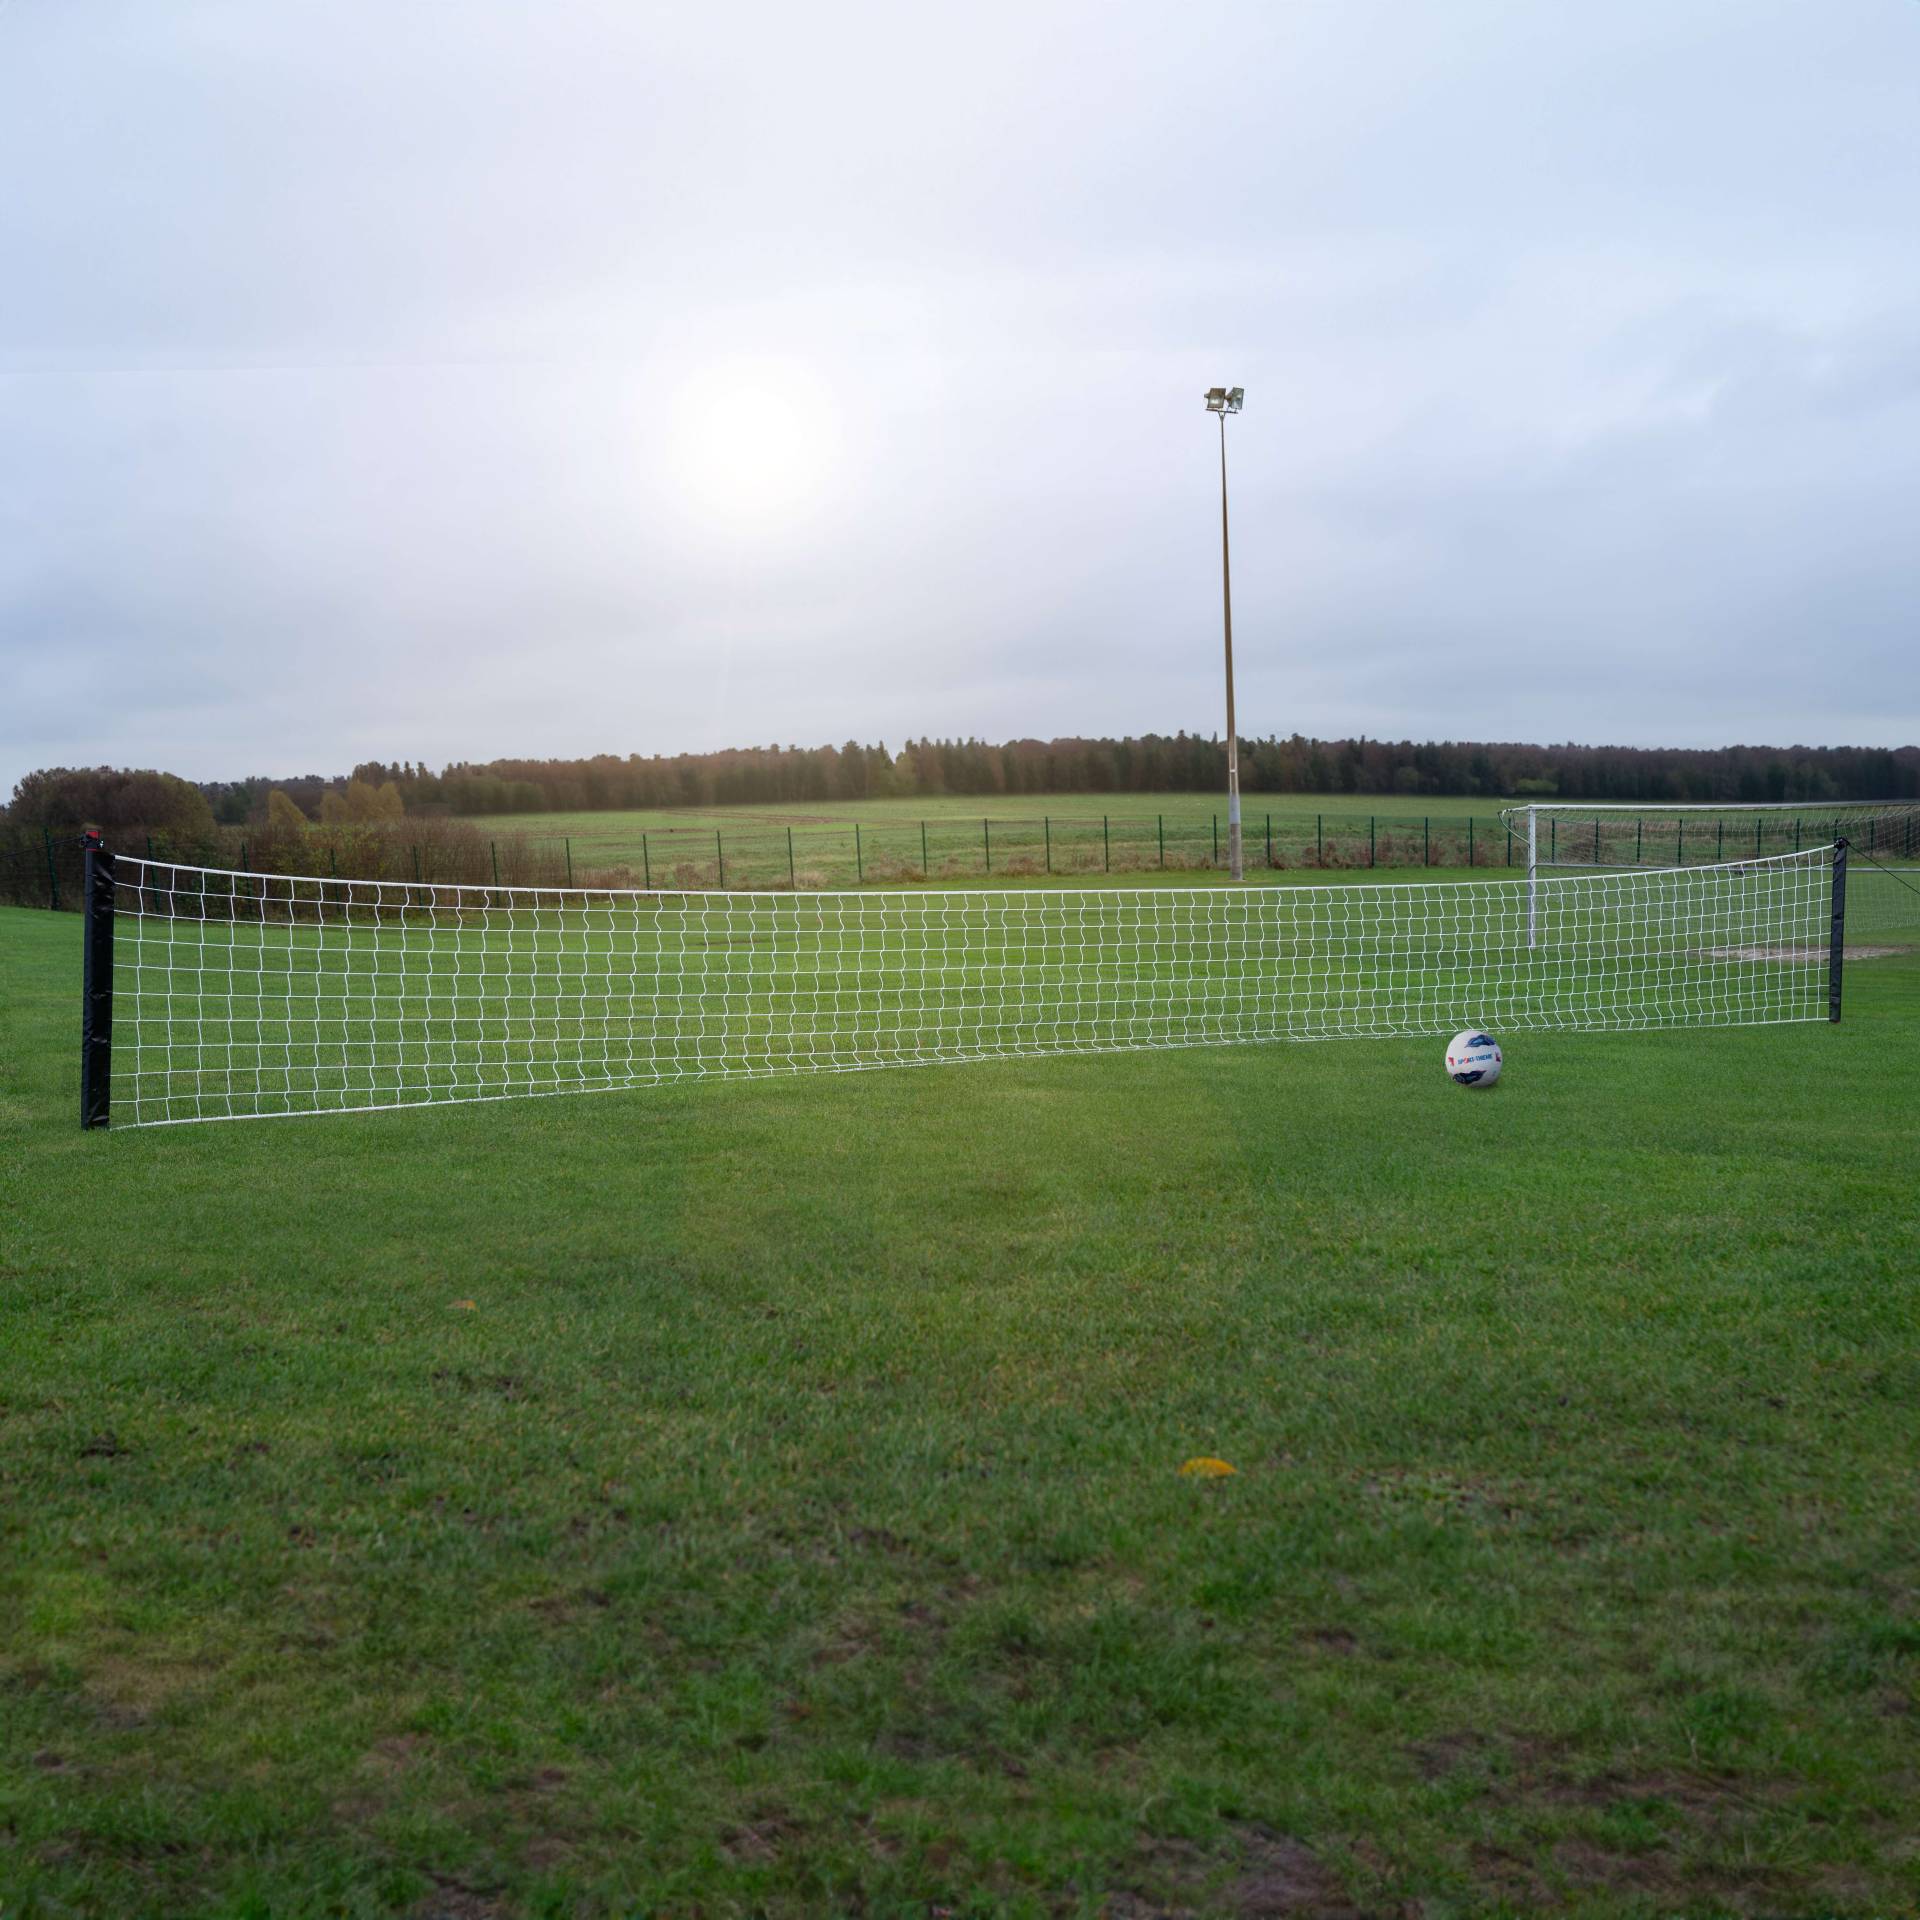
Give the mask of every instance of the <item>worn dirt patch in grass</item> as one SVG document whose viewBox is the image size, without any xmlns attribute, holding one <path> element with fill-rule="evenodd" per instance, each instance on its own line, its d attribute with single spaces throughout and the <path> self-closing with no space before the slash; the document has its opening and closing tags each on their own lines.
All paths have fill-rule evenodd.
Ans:
<svg viewBox="0 0 1920 1920">
<path fill-rule="evenodd" d="M 1808 964 L 1816 964 L 1829 958 L 1829 949 L 1825 946 L 1774 944 L 1762 945 L 1715 947 L 1704 950 L 1703 957 L 1727 961 L 1753 961 Z M 1848 945 L 1843 950 L 1844 961 L 1864 961 L 1896 956 L 1906 950 L 1898 946 Z"/>
<path fill-rule="evenodd" d="M 612 1604 L 611 1595 L 596 1587 L 584 1586 L 576 1589 L 536 1596 L 526 1602 L 528 1609 L 549 1623 L 561 1623 L 608 1609 Z"/>
<path fill-rule="evenodd" d="M 1404 1748 L 1424 1780 L 1437 1781 L 1464 1770 L 1485 1768 L 1491 1755 L 1501 1751 L 1501 1744 L 1495 1737 L 1476 1730 L 1464 1729 L 1444 1733 L 1410 1743 Z"/>
<path fill-rule="evenodd" d="M 1243 1831 L 1244 1866 L 1226 1889 L 1229 1911 L 1248 1920 L 1279 1920 L 1283 1916 L 1315 1916 L 1315 1920 L 1361 1920 L 1361 1910 L 1348 1899 L 1344 1885 L 1311 1846 L 1297 1839 L 1259 1826 Z"/>
<path fill-rule="evenodd" d="M 499 1891 L 446 1880 L 440 1882 L 409 1910 L 409 1920 L 503 1920 L 518 1909 Z"/>
<path fill-rule="evenodd" d="M 1360 1642 L 1357 1635 L 1347 1628 L 1335 1626 L 1322 1626 L 1305 1630 L 1297 1636 L 1300 1644 L 1332 1655 L 1351 1656 L 1359 1651 Z"/>
<path fill-rule="evenodd" d="M 1134 1885 L 1109 1890 L 1103 1909 L 1114 1920 L 1186 1920 L 1202 1914 L 1223 1914 L 1250 1920 L 1368 1920 L 1363 1910 L 1353 1902 L 1342 1879 L 1313 1846 L 1298 1838 L 1257 1823 L 1237 1825 L 1227 1846 L 1210 1851 L 1183 1839 L 1157 1839 L 1144 1849 Z"/>
<path fill-rule="evenodd" d="M 1790 1784 L 1779 1780 L 1667 1769 L 1580 1771 L 1573 1750 L 1564 1741 L 1462 1730 L 1411 1743 L 1404 1750 L 1426 1781 L 1468 1784 L 1475 1805 L 1519 1830 L 1507 1841 L 1476 1840 L 1467 1851 L 1466 1869 L 1484 1896 L 1521 1911 L 1552 1911 L 1574 1898 L 1607 1898 L 1659 1910 L 1704 1902 L 1731 1915 L 1764 1910 L 1778 1883 L 1766 1869 L 1711 1857 L 1736 1852 L 1741 1830 L 1791 1795 Z M 1608 1843 L 1606 1823 L 1625 1815 L 1653 1816 L 1656 1836 L 1638 1848 Z"/>
</svg>

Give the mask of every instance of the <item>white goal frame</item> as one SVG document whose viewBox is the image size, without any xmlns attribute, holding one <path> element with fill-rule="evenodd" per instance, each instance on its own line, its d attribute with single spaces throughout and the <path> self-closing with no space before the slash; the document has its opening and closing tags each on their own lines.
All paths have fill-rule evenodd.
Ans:
<svg viewBox="0 0 1920 1920">
<path fill-rule="evenodd" d="M 1857 801 L 1701 802 L 1612 801 L 1587 802 L 1562 800 L 1517 802 L 1501 807 L 1499 817 L 1510 835 L 1518 832 L 1524 848 L 1528 893 L 1528 945 L 1537 945 L 1541 866 L 1616 871 L 1642 865 L 1639 833 L 1632 862 L 1601 859 L 1602 825 L 1605 817 L 1680 822 L 1675 861 L 1652 864 L 1684 866 L 1684 823 L 1695 815 L 1721 823 L 1746 817 L 1756 822 L 1754 858 L 1762 857 L 1762 825 L 1770 816 L 1811 825 L 1815 847 L 1842 839 L 1873 856 L 1880 822 L 1899 826 L 1897 857 L 1920 854 L 1920 799 Z M 1594 821 L 1594 858 L 1561 857 L 1556 844 L 1545 861 L 1541 859 L 1539 827 L 1543 814 L 1551 820 Z M 1713 864 L 1724 864 L 1724 847 L 1717 846 Z M 1867 844 L 1861 847 L 1860 829 L 1867 829 Z"/>
</svg>

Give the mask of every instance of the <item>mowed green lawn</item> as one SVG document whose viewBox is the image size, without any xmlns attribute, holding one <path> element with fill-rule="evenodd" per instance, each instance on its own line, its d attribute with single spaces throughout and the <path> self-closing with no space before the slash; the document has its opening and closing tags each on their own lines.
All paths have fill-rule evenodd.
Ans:
<svg viewBox="0 0 1920 1920">
<path fill-rule="evenodd" d="M 0 912 L 0 1912 L 12 1915 L 1086 1914 L 1895 1913 L 1914 1908 L 1920 1486 L 1920 955 L 1856 964 L 1841 1027 L 1517 1038 L 1492 1094 L 1451 1087 L 1434 1037 L 970 1065 L 347 1117 L 84 1135 L 76 1128 L 77 919 Z M 1200 1454 L 1232 1462 L 1232 1478 L 1182 1477 Z"/>
<path fill-rule="evenodd" d="M 1204 870 L 1228 863 L 1225 803 L 1211 794 L 1087 794 L 908 797 L 780 806 L 562 812 L 483 816 L 471 823 L 497 845 L 521 839 L 565 861 L 575 876 L 649 885 L 849 886 L 862 881 L 959 880 Z M 1524 868 L 1526 846 L 1500 824 L 1500 799 L 1450 796 L 1250 794 L 1242 805 L 1248 870 L 1442 866 Z M 1609 859 L 1656 866 L 1789 853 L 1823 844 L 1832 835 L 1818 807 L 1806 816 L 1676 815 L 1652 805 L 1616 829 Z M 1592 829 L 1550 821 L 1541 825 L 1541 859 L 1587 849 Z"/>
<path fill-rule="evenodd" d="M 1046 815 L 1061 821 L 1094 821 L 1102 817 L 1193 822 L 1217 813 L 1225 830 L 1225 794 L 1182 792 L 1058 792 L 1045 794 L 919 795 L 858 800 L 833 799 L 807 803 L 535 813 L 481 817 L 476 823 L 529 832 L 589 833 L 610 827 L 660 829 L 700 825 L 728 829 L 787 825 L 808 826 L 928 822 L 1039 821 Z M 1276 819 L 1312 821 L 1317 812 L 1333 818 L 1455 819 L 1470 814 L 1496 816 L 1505 800 L 1483 797 L 1249 792 L 1243 796 L 1243 817 L 1253 822 L 1271 811 Z"/>
<path fill-rule="evenodd" d="M 1228 830 L 1224 801 L 1210 794 L 1084 794 L 929 796 L 780 807 L 728 807 L 506 815 L 475 819 L 474 825 L 495 840 L 514 835 L 565 853 L 576 872 L 628 873 L 647 884 L 849 886 L 863 881 L 960 880 L 1159 871 L 1187 874 L 1227 864 Z M 1250 868 L 1264 866 L 1270 836 L 1276 858 L 1289 869 L 1323 857 L 1342 867 L 1415 864 L 1430 854 L 1437 864 L 1467 863 L 1467 820 L 1474 819 L 1473 865 L 1505 862 L 1509 839 L 1497 820 L 1499 801 L 1296 795 L 1248 795 L 1243 802 L 1244 855 Z"/>
</svg>

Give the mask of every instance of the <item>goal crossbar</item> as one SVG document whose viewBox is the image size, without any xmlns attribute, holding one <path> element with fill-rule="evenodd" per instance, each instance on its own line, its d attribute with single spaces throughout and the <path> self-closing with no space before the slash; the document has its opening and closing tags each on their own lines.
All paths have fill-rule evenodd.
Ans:
<svg viewBox="0 0 1920 1920">
<path fill-rule="evenodd" d="M 511 888 L 234 872 L 90 852 L 89 956 L 106 955 L 106 1013 L 89 993 L 91 1119 L 138 1125 L 350 1111 L 781 1074 L 1282 1040 L 1439 1035 L 1472 1025 L 1504 1031 L 1762 1024 L 1832 1018 L 1830 963 L 1843 858 L 1828 848 L 1721 865 L 1518 880 L 1198 887 L 726 892 Z"/>
</svg>

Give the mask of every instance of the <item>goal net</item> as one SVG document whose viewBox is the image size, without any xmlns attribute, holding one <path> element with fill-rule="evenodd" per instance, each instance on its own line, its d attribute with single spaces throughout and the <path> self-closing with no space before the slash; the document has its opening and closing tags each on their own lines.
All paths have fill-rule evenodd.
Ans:
<svg viewBox="0 0 1920 1920">
<path fill-rule="evenodd" d="M 1845 839 L 1864 856 L 1890 863 L 1920 859 L 1920 800 L 1883 800 L 1848 803 L 1741 803 L 1686 805 L 1650 803 L 1517 803 L 1501 808 L 1500 817 L 1518 851 L 1537 866 L 1577 868 L 1711 864 L 1791 853 Z"/>
<path fill-rule="evenodd" d="M 1920 942 L 1920 864 L 1882 865 L 1861 858 L 1849 864 L 1846 893 L 1846 929 L 1849 940 L 1890 941 L 1902 946 Z"/>
<path fill-rule="evenodd" d="M 93 891 L 111 971 L 110 1097 L 113 1120 L 136 1125 L 347 1111 L 656 1085 L 666 1082 L 1241 1042 L 1496 1031 L 1724 1026 L 1828 1018 L 1831 849 L 1721 866 L 1569 877 L 1542 882 L 1530 948 L 1525 881 L 835 893 L 523 890 L 228 873 L 102 853 Z"/>
</svg>

